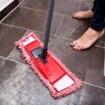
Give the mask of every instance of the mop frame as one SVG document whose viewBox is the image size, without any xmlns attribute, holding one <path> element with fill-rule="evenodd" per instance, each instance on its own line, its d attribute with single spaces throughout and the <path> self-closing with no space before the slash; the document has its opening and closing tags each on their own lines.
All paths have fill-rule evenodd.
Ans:
<svg viewBox="0 0 105 105">
<path fill-rule="evenodd" d="M 27 38 L 32 37 L 39 42 L 41 46 L 39 47 L 43 47 L 43 44 L 40 40 L 36 35 L 34 32 L 31 33 L 21 39 L 15 43 L 18 48 L 19 48 L 22 53 L 22 57 L 23 56 L 26 63 L 28 63 L 28 64 L 31 68 L 39 77 L 43 82 L 45 85 L 50 91 L 53 98 L 60 98 L 64 96 L 68 95 L 75 92 L 80 89 L 83 85 L 83 84 L 82 80 L 78 79 L 68 68 L 64 65 L 60 59 L 58 59 L 49 49 L 47 52 L 59 65 L 63 68 L 65 72 L 73 78 L 74 81 L 75 79 L 75 84 L 74 84 L 71 86 L 63 90 L 58 92 L 55 90 L 53 85 L 45 78 L 44 77 L 41 73 L 36 67 L 34 64 L 32 59 L 31 58 L 31 57 L 26 50 L 23 45 L 23 43 Z"/>
</svg>

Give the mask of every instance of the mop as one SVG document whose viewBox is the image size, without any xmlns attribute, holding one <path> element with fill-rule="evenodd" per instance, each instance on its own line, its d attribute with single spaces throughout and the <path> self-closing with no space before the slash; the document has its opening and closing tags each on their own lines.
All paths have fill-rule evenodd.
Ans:
<svg viewBox="0 0 105 105">
<path fill-rule="evenodd" d="M 50 91 L 53 98 L 59 98 L 70 94 L 75 92 L 80 89 L 83 85 L 83 84 L 82 80 L 78 79 L 59 59 L 50 51 L 48 50 L 48 46 L 49 36 L 51 25 L 53 13 L 54 5 L 55 0 L 50 0 L 49 7 L 47 23 L 46 27 L 45 36 L 44 44 L 40 41 L 36 34 L 33 32 L 24 37 L 18 41 L 16 43 L 17 48 L 19 48 L 22 53 L 23 56 L 25 60 L 29 65 L 31 68 L 39 77 L 47 87 Z"/>
</svg>

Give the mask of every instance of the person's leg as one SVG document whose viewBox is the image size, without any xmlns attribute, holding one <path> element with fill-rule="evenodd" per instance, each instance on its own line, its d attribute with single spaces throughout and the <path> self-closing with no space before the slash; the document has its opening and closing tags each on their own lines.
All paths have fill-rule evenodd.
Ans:
<svg viewBox="0 0 105 105">
<path fill-rule="evenodd" d="M 105 0 L 96 0 L 95 5 L 95 7 L 93 9 L 95 13 L 92 19 L 90 27 L 95 30 L 98 31 L 102 31 L 105 27 Z"/>
<path fill-rule="evenodd" d="M 83 35 L 83 36 L 78 39 L 69 45 L 74 46 L 72 47 L 76 50 L 82 50 L 86 49 L 90 47 L 104 34 L 105 20 L 105 0 L 96 0 L 98 1 L 94 3 L 97 3 L 95 5 L 96 7 L 94 9 L 95 12 L 91 22 L 91 24 L 89 28 Z"/>
<path fill-rule="evenodd" d="M 94 0 L 92 9 L 90 9 L 94 12 L 95 12 L 97 5 L 97 0 Z"/>
</svg>

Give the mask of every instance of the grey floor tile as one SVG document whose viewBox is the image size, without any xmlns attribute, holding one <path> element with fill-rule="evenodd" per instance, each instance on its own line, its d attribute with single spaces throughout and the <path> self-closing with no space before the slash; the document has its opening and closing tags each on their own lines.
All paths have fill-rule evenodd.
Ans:
<svg viewBox="0 0 105 105">
<path fill-rule="evenodd" d="M 1 58 L 0 59 L 0 84 L 9 78 L 12 72 L 13 74 L 14 70 L 15 69 L 10 69 L 10 68 L 15 66 L 15 64 L 5 60 Z"/>
<path fill-rule="evenodd" d="M 105 84 L 104 69 L 104 54 L 103 50 L 105 49 L 99 48 L 99 49 L 97 52 L 94 48 L 91 58 L 90 65 L 88 65 L 87 69 L 88 69 L 86 73 L 85 80 L 86 82 L 96 85 L 100 86 L 105 88 Z"/>
<path fill-rule="evenodd" d="M 6 18 L 3 22 L 4 23 L 13 25 L 26 28 L 29 29 L 30 29 L 43 32 L 45 31 L 46 23 L 47 16 L 47 12 L 37 11 L 30 9 L 28 9 L 21 7 L 19 8 L 18 8 Z M 52 26 L 51 33 L 55 33 L 62 19 L 62 15 L 54 14 L 53 20 L 52 22 Z"/>
<path fill-rule="evenodd" d="M 14 27 L 6 25 L 0 24 L 0 56 L 7 57 L 13 49 L 15 46 L 15 41 L 16 41 L 20 38 L 21 38 L 23 34 L 24 34 L 26 30 L 24 29 Z"/>
</svg>

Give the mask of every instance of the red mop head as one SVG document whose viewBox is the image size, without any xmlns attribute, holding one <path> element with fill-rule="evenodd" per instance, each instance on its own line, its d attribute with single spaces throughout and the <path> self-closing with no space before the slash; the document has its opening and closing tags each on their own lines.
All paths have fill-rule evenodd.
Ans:
<svg viewBox="0 0 105 105">
<path fill-rule="evenodd" d="M 22 52 L 22 54 L 25 59 L 25 60 L 31 67 L 44 83 L 49 89 L 54 99 L 55 98 L 59 98 L 61 97 L 72 93 L 75 92 L 83 86 L 83 82 L 79 79 L 73 74 L 71 73 L 69 69 L 65 67 L 65 66 L 59 59 L 54 56 L 55 55 L 50 52 L 52 51 L 48 51 L 47 54 L 47 63 L 43 63 L 40 58 L 35 57 L 32 53 L 32 51 L 36 49 L 41 48 L 43 47 L 43 43 L 38 39 L 34 33 L 30 33 L 30 34 L 23 38 L 17 42 L 16 41 L 16 46 L 18 46 L 18 47 Z"/>
</svg>

